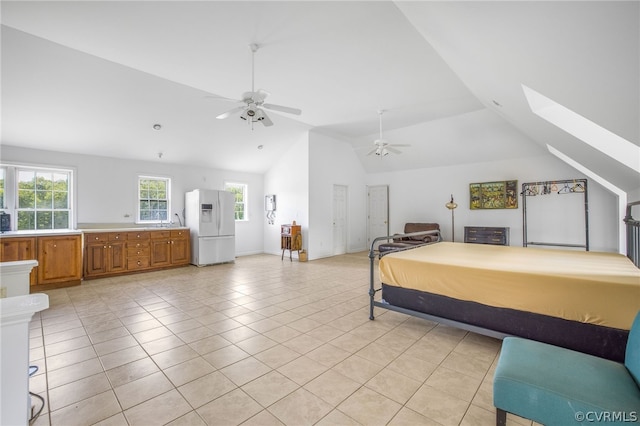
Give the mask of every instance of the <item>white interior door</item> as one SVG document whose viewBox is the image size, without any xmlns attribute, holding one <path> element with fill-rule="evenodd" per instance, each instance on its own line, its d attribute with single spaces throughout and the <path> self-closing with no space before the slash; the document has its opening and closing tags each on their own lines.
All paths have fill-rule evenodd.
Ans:
<svg viewBox="0 0 640 426">
<path fill-rule="evenodd" d="M 389 235 L 389 189 L 388 185 L 380 185 L 376 186 L 367 186 L 367 247 L 369 248 L 373 240 L 378 237 Z M 377 242 L 376 249 L 379 244 L 382 242 Z"/>
<path fill-rule="evenodd" d="M 347 187 L 343 185 L 334 185 L 333 194 L 333 255 L 345 254 L 347 251 Z"/>
</svg>

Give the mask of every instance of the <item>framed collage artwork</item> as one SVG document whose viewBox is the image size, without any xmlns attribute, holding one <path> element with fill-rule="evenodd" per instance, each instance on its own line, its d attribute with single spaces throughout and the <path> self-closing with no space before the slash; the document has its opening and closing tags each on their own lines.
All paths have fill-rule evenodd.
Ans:
<svg viewBox="0 0 640 426">
<path fill-rule="evenodd" d="M 518 209 L 517 180 L 509 180 L 507 181 L 502 181 L 478 183 L 470 183 L 470 210 L 487 209 Z"/>
</svg>

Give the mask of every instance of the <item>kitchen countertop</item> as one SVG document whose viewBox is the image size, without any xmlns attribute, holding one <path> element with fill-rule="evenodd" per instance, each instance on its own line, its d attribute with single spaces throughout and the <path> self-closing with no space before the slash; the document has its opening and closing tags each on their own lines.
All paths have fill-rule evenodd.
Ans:
<svg viewBox="0 0 640 426">
<path fill-rule="evenodd" d="M 67 229 L 45 230 L 31 230 L 9 231 L 0 233 L 0 237 L 25 237 L 48 236 L 79 235 L 85 233 L 96 232 L 125 232 L 148 231 L 173 230 L 189 230 L 189 228 L 183 226 L 161 227 L 143 227 L 129 226 L 125 225 L 120 227 L 110 227 L 110 226 L 91 228 L 92 227 L 85 227 L 78 229 Z"/>
<path fill-rule="evenodd" d="M 29 230 L 11 231 L 1 232 L 0 237 L 24 237 L 47 236 L 70 235 L 78 235 L 82 233 L 82 230 L 62 229 L 57 229 L 53 230 Z"/>
<path fill-rule="evenodd" d="M 122 227 L 111 227 L 91 228 L 83 227 L 80 231 L 84 233 L 97 232 L 125 232 L 148 231 L 175 230 L 187 230 L 190 228 L 186 227 L 175 226 L 169 227 L 139 227 L 131 226 L 129 227 L 125 226 Z"/>
</svg>

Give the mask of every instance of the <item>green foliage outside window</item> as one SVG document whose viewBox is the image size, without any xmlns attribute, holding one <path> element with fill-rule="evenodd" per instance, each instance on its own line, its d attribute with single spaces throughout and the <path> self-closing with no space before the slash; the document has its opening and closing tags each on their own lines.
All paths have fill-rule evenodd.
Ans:
<svg viewBox="0 0 640 426">
<path fill-rule="evenodd" d="M 6 207 L 5 200 L 5 170 L 4 168 L 0 168 L 0 209 L 4 209 Z"/>
<path fill-rule="evenodd" d="M 66 229 L 70 228 L 70 216 L 69 193 L 70 173 L 23 169 L 17 171 L 18 190 L 17 209 L 17 230 L 23 230 Z"/>
<path fill-rule="evenodd" d="M 235 195 L 235 206 L 234 210 L 235 216 L 235 220 L 246 220 L 246 195 L 247 185 L 243 184 L 227 183 L 225 186 L 225 190 L 231 192 Z"/>
<path fill-rule="evenodd" d="M 162 178 L 140 177 L 138 186 L 139 192 L 139 221 L 167 221 L 169 218 L 169 179 Z"/>
</svg>

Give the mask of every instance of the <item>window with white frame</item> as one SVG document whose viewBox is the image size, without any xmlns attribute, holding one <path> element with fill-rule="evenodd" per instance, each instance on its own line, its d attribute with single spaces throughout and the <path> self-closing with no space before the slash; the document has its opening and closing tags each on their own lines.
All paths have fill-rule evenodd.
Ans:
<svg viewBox="0 0 640 426">
<path fill-rule="evenodd" d="M 227 182 L 225 185 L 225 190 L 231 192 L 235 195 L 235 209 L 234 209 L 236 221 L 248 221 L 247 206 L 247 195 L 248 185 L 240 183 Z"/>
<path fill-rule="evenodd" d="M 0 167 L 0 210 L 4 211 L 6 205 L 5 200 L 5 193 L 6 171 L 5 167 Z"/>
<path fill-rule="evenodd" d="M 32 230 L 71 229 L 73 221 L 72 198 L 72 187 L 73 171 L 68 169 L 49 168 L 14 165 L 1 165 L 0 170 L 0 208 L 7 213 L 12 214 L 12 230 Z"/>
<path fill-rule="evenodd" d="M 159 223 L 168 222 L 170 218 L 170 207 L 171 179 L 164 177 L 145 176 L 141 175 L 138 178 L 138 204 L 137 223 Z"/>
</svg>

